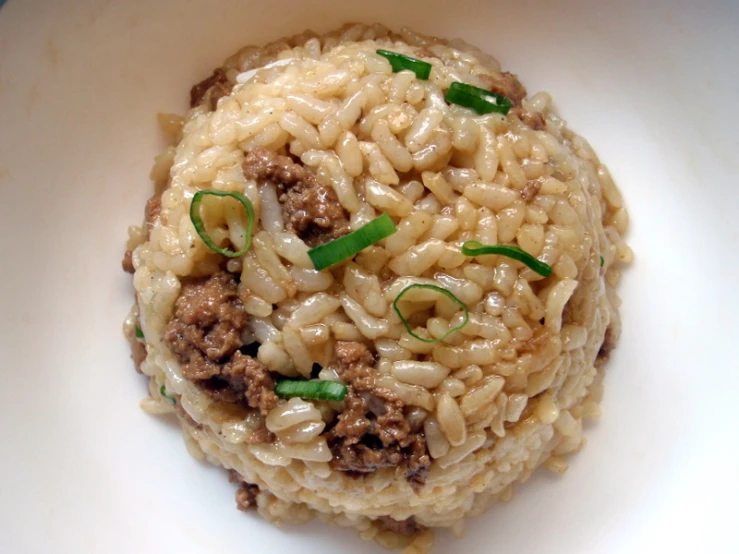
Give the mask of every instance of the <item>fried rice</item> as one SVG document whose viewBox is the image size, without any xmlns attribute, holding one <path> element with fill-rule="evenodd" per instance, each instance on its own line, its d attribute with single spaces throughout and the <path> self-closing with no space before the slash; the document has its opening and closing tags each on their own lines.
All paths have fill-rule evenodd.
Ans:
<svg viewBox="0 0 739 554">
<path fill-rule="evenodd" d="M 130 228 L 125 265 L 132 273 L 137 300 L 124 325 L 138 370 L 148 378 L 150 395 L 141 405 L 152 414 L 177 414 L 190 453 L 230 470 L 241 509 L 253 508 L 275 524 L 306 522 L 316 517 L 392 548 L 404 546 L 409 554 L 430 549 L 433 528 L 461 529 L 463 520 L 511 497 L 514 484 L 525 481 L 541 464 L 560 474 L 567 469 L 566 456 L 582 448 L 584 420 L 599 416 L 605 363 L 621 332 L 615 288 L 632 254 L 623 237 L 629 220 L 618 189 L 591 147 L 551 110 L 551 97 L 543 91 L 530 96 L 515 75 L 502 71 L 497 60 L 460 40 L 442 40 L 403 29 L 397 33 L 379 25 L 352 24 L 322 36 L 310 32 L 237 52 L 191 91 L 191 108 L 184 117 L 160 113 L 159 120 L 172 143 L 157 157 L 151 176 L 156 188 L 143 225 Z M 336 265 L 317 271 L 307 253 L 369 223 L 387 213 L 398 231 Z M 481 114 L 444 100 L 452 82 L 461 82 L 498 93 L 512 101 L 511 112 Z M 195 193 L 202 190 L 241 193 L 254 207 L 253 229 L 238 203 L 226 197 L 205 197 L 198 211 L 213 243 L 238 252 L 251 234 L 251 246 L 239 257 L 227 257 L 207 246 L 189 214 Z M 345 400 L 284 399 L 273 392 L 280 379 L 333 381 L 347 385 Z M 461 247 L 466 241 L 517 246 L 552 269 L 546 278 L 518 260 L 502 255 L 465 256 Z M 395 73 L 380 48 L 432 64 L 427 81 L 406 69 Z M 399 294 L 412 284 L 428 284 L 450 291 L 458 303 L 431 290 L 408 290 L 394 310 Z"/>
</svg>

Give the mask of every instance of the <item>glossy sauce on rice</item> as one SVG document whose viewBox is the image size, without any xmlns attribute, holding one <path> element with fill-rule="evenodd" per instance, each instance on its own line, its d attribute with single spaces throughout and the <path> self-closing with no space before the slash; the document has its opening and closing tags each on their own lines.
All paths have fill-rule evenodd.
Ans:
<svg viewBox="0 0 739 554">
<path fill-rule="evenodd" d="M 598 416 L 604 364 L 620 333 L 616 285 L 632 254 L 623 239 L 628 220 L 620 193 L 590 146 L 551 111 L 551 98 L 544 92 L 529 97 L 515 75 L 501 71 L 498 61 L 467 44 L 422 36 L 406 29 L 396 34 L 381 26 L 349 25 L 321 37 L 308 32 L 261 47 L 245 47 L 191 90 L 192 108 L 185 117 L 159 116 L 174 143 L 159 155 L 151 175 L 161 193 L 149 205 L 145 226 L 130 228 L 126 263 L 133 274 L 137 300 L 124 328 L 135 347 L 137 366 L 149 379 L 151 397 L 142 405 L 153 414 L 177 412 L 190 453 L 232 470 L 240 509 L 255 507 L 272 522 L 304 522 L 316 516 L 335 525 L 355 527 L 363 538 L 421 553 L 431 547 L 430 527 L 460 528 L 462 518 L 480 513 L 497 500 L 509 500 L 514 482 L 525 481 L 540 464 L 560 473 L 568 467 L 564 456 L 581 448 L 583 420 Z M 201 190 L 238 191 L 250 200 L 256 214 L 250 248 L 242 257 L 228 259 L 210 249 L 199 236 L 188 213 L 194 194 Z M 342 263 L 316 271 L 307 251 L 360 228 L 382 214 L 390 215 L 398 231 Z M 209 197 L 199 208 L 212 241 L 243 248 L 248 223 L 236 204 Z M 511 113 L 482 115 L 445 101 L 445 92 L 455 80 L 496 92 L 513 101 Z M 349 388 L 344 401 L 281 399 L 274 394 L 275 382 L 284 378 L 338 381 Z M 520 262 L 501 255 L 464 256 L 461 245 L 472 240 L 488 245 L 513 244 L 553 268 L 545 278 Z M 428 81 L 409 71 L 393 72 L 380 47 L 432 64 Z M 392 304 L 410 284 L 429 284 L 450 291 L 467 309 L 430 289 L 409 289 L 398 304 L 414 333 L 409 333 Z"/>
</svg>

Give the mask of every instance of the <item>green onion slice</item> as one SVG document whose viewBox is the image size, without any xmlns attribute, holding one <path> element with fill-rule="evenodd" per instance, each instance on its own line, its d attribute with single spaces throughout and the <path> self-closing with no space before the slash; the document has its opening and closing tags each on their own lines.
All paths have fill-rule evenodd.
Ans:
<svg viewBox="0 0 739 554">
<path fill-rule="evenodd" d="M 231 258 L 241 257 L 250 248 L 252 230 L 255 219 L 255 215 L 253 207 L 249 199 L 244 195 L 238 192 L 230 191 L 203 190 L 196 193 L 193 198 L 190 208 L 190 218 L 198 234 L 208 248 L 218 253 Z M 248 220 L 247 226 L 245 232 L 245 241 L 244 246 L 240 251 L 235 251 L 219 247 L 211 240 L 206 231 L 205 226 L 201 218 L 199 208 L 202 200 L 205 195 L 210 195 L 220 197 L 230 197 L 239 201 L 243 206 L 246 212 Z"/>
<path fill-rule="evenodd" d="M 135 335 L 137 339 L 142 339 L 144 338 L 144 334 L 141 328 L 137 325 L 135 327 Z"/>
<path fill-rule="evenodd" d="M 604 265 L 604 258 L 601 254 L 600 259 L 600 267 L 603 267 Z"/>
<path fill-rule="evenodd" d="M 440 342 L 450 335 L 466 326 L 469 320 L 468 307 L 450 291 L 441 287 L 435 285 L 418 283 L 410 285 L 402 290 L 393 302 L 393 308 L 410 335 L 423 342 L 430 343 Z M 440 338 L 436 338 L 430 339 L 422 337 L 414 333 L 410 325 L 399 309 L 398 303 L 407 292 L 416 288 L 431 290 L 441 293 L 459 305 L 460 305 L 464 313 L 464 317 L 461 324 L 452 328 Z"/>
<path fill-rule="evenodd" d="M 160 386 L 160 395 L 167 399 L 170 403 L 174 404 L 176 403 L 176 399 L 175 398 L 168 395 L 167 396 L 165 385 Z"/>
<path fill-rule="evenodd" d="M 504 114 L 508 113 L 511 107 L 511 102 L 508 98 L 485 89 L 480 88 L 467 84 L 459 82 L 453 82 L 447 92 L 445 98 L 448 103 L 455 104 L 471 109 L 481 115 L 493 112 Z"/>
<path fill-rule="evenodd" d="M 466 241 L 462 247 L 462 253 L 467 256 L 473 257 L 481 255 L 495 254 L 505 256 L 521 262 L 540 275 L 547 278 L 552 272 L 552 267 L 545 263 L 538 260 L 518 247 L 510 245 L 484 245 L 477 241 Z"/>
<path fill-rule="evenodd" d="M 388 214 L 383 214 L 360 228 L 342 237 L 312 249 L 308 251 L 308 255 L 312 261 L 316 270 L 322 270 L 337 264 L 345 259 L 350 258 L 369 246 L 393 234 L 398 230 Z"/>
<path fill-rule="evenodd" d="M 405 55 L 385 50 L 379 49 L 375 52 L 381 56 L 385 57 L 389 61 L 393 71 L 397 73 L 403 70 L 409 70 L 414 72 L 418 79 L 424 80 L 428 79 L 432 68 L 431 64 Z"/>
<path fill-rule="evenodd" d="M 347 387 L 343 384 L 333 381 L 317 381 L 291 380 L 285 379 L 278 382 L 275 388 L 275 393 L 282 398 L 288 398 L 297 397 L 305 399 L 338 401 L 343 400 L 347 392 Z"/>
</svg>

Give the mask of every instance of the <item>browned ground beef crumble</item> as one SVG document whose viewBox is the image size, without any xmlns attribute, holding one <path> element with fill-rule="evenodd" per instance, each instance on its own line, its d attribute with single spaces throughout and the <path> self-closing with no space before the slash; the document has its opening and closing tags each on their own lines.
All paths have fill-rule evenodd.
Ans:
<svg viewBox="0 0 739 554">
<path fill-rule="evenodd" d="M 375 386 L 374 358 L 366 346 L 358 342 L 337 342 L 335 349 L 336 368 L 339 375 L 348 386 L 344 409 L 328 432 L 329 444 L 334 454 L 331 464 L 333 468 L 358 474 L 370 473 L 384 467 L 404 467 L 406 480 L 414 484 L 422 484 L 427 476 L 430 464 L 430 458 L 427 452 L 425 438 L 422 432 L 412 432 L 404 412 L 405 406 L 391 390 Z"/>
<path fill-rule="evenodd" d="M 164 341 L 181 364 L 184 377 L 196 384 L 207 394 L 216 400 L 235 403 L 243 403 L 265 414 L 278 403 L 274 390 L 275 383 L 269 371 L 257 360 L 242 353 L 239 348 L 243 347 L 242 333 L 249 320 L 237 291 L 238 283 L 233 275 L 222 271 L 207 277 L 183 281 L 181 293 L 175 303 L 174 315 L 165 328 Z"/>
<path fill-rule="evenodd" d="M 206 101 L 211 111 L 215 110 L 219 99 L 230 94 L 235 83 L 229 80 L 225 70 L 219 67 L 215 69 L 210 76 L 193 86 L 190 91 L 190 107 L 194 107 Z"/>
<path fill-rule="evenodd" d="M 242 511 L 249 511 L 257 506 L 257 498 L 260 492 L 259 488 L 257 485 L 245 482 L 239 473 L 233 470 L 229 470 L 229 481 L 233 483 L 238 483 L 239 487 L 236 492 L 235 497 L 238 509 Z"/>
<path fill-rule="evenodd" d="M 288 156 L 284 156 L 262 147 L 258 147 L 247 153 L 242 166 L 246 179 L 260 182 L 272 182 L 277 186 L 278 197 L 288 229 L 296 234 L 310 246 L 316 246 L 340 237 L 350 231 L 348 215 L 339 202 L 335 192 L 332 188 L 320 184 L 312 170 L 294 161 Z"/>
</svg>

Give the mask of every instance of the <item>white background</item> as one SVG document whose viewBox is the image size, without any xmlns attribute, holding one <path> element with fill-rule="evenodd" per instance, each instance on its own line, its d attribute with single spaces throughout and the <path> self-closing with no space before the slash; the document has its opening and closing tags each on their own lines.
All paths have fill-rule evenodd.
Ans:
<svg viewBox="0 0 739 554">
<path fill-rule="evenodd" d="M 377 21 L 449 37 L 463 36 L 494 54 L 533 91 L 548 89 L 569 125 L 589 139 L 622 188 L 633 222 L 629 240 L 638 257 L 622 286 L 624 329 L 621 343 L 608 367 L 603 420 L 587 429 L 588 444 L 561 479 L 542 473 L 518 489 L 514 500 L 471 522 L 464 541 L 443 537 L 435 552 L 557 554 L 656 552 L 739 552 L 739 413 L 738 310 L 739 178 L 739 4 L 735 2 L 510 2 L 368 0 L 364 2 L 197 2 L 190 0 L 65 1 L 10 0 L 0 11 L 0 426 L 0 553 L 279 553 L 379 553 L 379 548 L 321 524 L 278 530 L 255 516 L 237 512 L 225 473 L 190 459 L 174 424 L 146 416 L 136 405 L 145 392 L 143 378 L 134 372 L 120 327 L 131 301 L 130 277 L 119 270 L 127 225 L 140 222 L 150 187 L 147 170 L 160 146 L 155 111 L 185 111 L 189 87 L 245 43 L 259 43 L 309 27 L 321 32 L 348 20 Z"/>
</svg>

